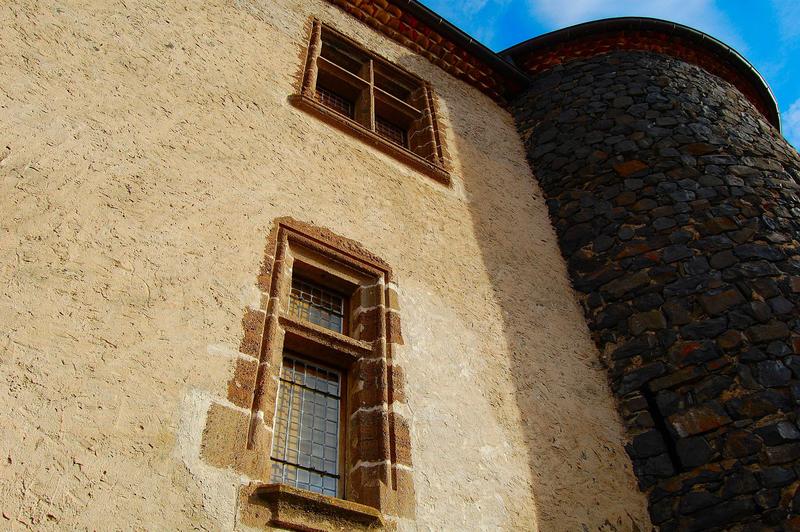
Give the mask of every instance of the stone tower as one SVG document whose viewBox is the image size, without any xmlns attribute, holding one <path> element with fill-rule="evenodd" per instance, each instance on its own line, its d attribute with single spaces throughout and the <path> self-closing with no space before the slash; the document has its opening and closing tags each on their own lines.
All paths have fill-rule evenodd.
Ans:
<svg viewBox="0 0 800 532">
<path fill-rule="evenodd" d="M 550 212 L 573 283 L 580 296 L 594 341 L 607 365 L 631 441 L 628 446 L 640 487 L 648 494 L 652 521 L 663 530 L 704 530 L 744 523 L 746 531 L 797 522 L 800 514 L 800 433 L 797 426 L 800 397 L 800 195 L 800 156 L 778 133 L 778 114 L 767 87 L 745 60 L 720 43 L 688 28 L 648 19 L 620 19 L 591 23 L 537 38 L 504 52 L 532 76 L 532 84 L 512 106 L 535 175 L 546 194 Z"/>
</svg>

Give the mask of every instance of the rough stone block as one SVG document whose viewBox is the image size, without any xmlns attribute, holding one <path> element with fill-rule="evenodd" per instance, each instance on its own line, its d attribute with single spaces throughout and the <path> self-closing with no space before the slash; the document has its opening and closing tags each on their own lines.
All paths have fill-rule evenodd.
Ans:
<svg viewBox="0 0 800 532">
<path fill-rule="evenodd" d="M 646 331 L 655 331 L 666 328 L 666 320 L 663 315 L 659 310 L 649 310 L 651 311 L 642 312 L 632 315 L 629 319 L 629 326 L 631 333 L 638 336 L 639 335 Z"/>
<path fill-rule="evenodd" d="M 786 324 L 783 322 L 773 320 L 769 323 L 764 325 L 757 325 L 748 329 L 747 333 L 753 342 L 766 342 L 785 338 L 789 336 L 789 330 Z"/>
<path fill-rule="evenodd" d="M 636 435 L 626 447 L 629 454 L 635 458 L 646 458 L 660 455 L 667 452 L 667 448 L 662 434 L 656 430 L 651 430 L 646 432 Z"/>
<path fill-rule="evenodd" d="M 252 357 L 258 358 L 260 354 L 259 350 L 262 338 L 265 315 L 263 311 L 247 308 L 242 319 L 242 325 L 244 332 L 240 347 L 241 352 Z"/>
<path fill-rule="evenodd" d="M 243 408 L 250 408 L 252 405 L 256 376 L 258 368 L 258 359 L 246 359 L 242 357 L 238 357 L 235 361 L 234 366 L 234 373 L 228 383 L 228 400 L 234 404 Z"/>
<path fill-rule="evenodd" d="M 689 469 L 705 464 L 713 457 L 714 451 L 705 439 L 701 437 L 694 437 L 692 438 L 680 439 L 676 444 L 676 451 L 683 467 Z"/>
<path fill-rule="evenodd" d="M 734 287 L 728 287 L 724 288 L 711 290 L 700 296 L 699 300 L 705 311 L 709 314 L 713 316 L 719 315 L 724 313 L 729 309 L 744 303 L 744 299 L 738 290 Z"/>
<path fill-rule="evenodd" d="M 751 471 L 745 470 L 740 470 L 735 472 L 726 478 L 723 484 L 721 492 L 722 497 L 727 499 L 735 496 L 753 493 L 759 490 L 760 486 L 755 476 Z"/>
<path fill-rule="evenodd" d="M 779 361 L 775 360 L 766 360 L 758 363 L 757 367 L 758 371 L 758 379 L 759 383 L 766 387 L 775 387 L 784 386 L 788 384 L 791 377 L 791 371 Z"/>
<path fill-rule="evenodd" d="M 707 432 L 718 428 L 731 422 L 731 420 L 720 405 L 714 402 L 711 402 L 685 411 L 681 413 L 670 416 L 669 421 L 671 425 L 678 435 L 684 438 L 690 436 Z"/>
<path fill-rule="evenodd" d="M 767 467 L 756 473 L 756 475 L 761 485 L 767 488 L 780 487 L 790 484 L 795 480 L 796 476 L 792 469 L 784 467 L 775 466 L 773 467 Z"/>
</svg>

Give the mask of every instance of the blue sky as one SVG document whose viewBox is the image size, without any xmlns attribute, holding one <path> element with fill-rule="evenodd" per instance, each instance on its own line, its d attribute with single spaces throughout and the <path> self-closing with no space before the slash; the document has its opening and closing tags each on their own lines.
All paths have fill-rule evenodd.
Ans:
<svg viewBox="0 0 800 532">
<path fill-rule="evenodd" d="M 422 0 L 423 3 L 493 50 L 498 51 L 543 33 L 575 24 L 602 18 L 622 16 L 647 16 L 678 22 L 706 32 L 736 49 L 753 64 L 767 81 L 775 94 L 782 114 L 783 133 L 796 147 L 800 147 L 800 0 Z"/>
</svg>

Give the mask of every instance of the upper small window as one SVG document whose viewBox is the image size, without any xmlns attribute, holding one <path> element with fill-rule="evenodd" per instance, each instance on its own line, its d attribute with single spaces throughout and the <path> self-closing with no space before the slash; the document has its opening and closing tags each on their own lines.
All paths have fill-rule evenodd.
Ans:
<svg viewBox="0 0 800 532">
<path fill-rule="evenodd" d="M 436 178 L 444 178 L 442 149 L 430 86 L 419 78 L 367 51 L 349 39 L 316 21 L 310 44 L 302 97 L 306 103 L 313 102 L 320 107 L 335 112 L 327 117 L 343 119 L 354 128 L 367 134 L 394 153 L 426 164 L 437 170 Z"/>
<path fill-rule="evenodd" d="M 311 322 L 339 333 L 344 333 L 346 304 L 346 297 L 321 285 L 299 278 L 293 277 L 291 291 L 289 299 L 289 314 L 300 319 Z"/>
</svg>

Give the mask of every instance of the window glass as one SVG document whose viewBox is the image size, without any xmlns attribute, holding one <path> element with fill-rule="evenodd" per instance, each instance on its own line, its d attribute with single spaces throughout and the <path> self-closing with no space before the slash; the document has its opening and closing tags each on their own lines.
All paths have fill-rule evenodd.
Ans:
<svg viewBox="0 0 800 532">
<path fill-rule="evenodd" d="M 375 122 L 376 126 L 376 132 L 383 137 L 397 144 L 406 147 L 406 133 L 403 128 L 380 116 L 376 116 Z"/>
<path fill-rule="evenodd" d="M 284 484 L 330 496 L 339 496 L 339 429 L 341 376 L 339 372 L 313 364 L 292 356 L 284 355 L 281 371 L 273 439 L 271 481 Z"/>
<path fill-rule="evenodd" d="M 334 91 L 321 86 L 317 86 L 317 96 L 319 101 L 327 107 L 332 109 L 349 118 L 354 118 L 354 103 L 350 100 Z"/>
<path fill-rule="evenodd" d="M 301 279 L 293 278 L 289 302 L 289 314 L 302 320 L 308 321 L 340 333 L 344 333 L 344 298 L 339 294 L 321 286 Z"/>
</svg>

